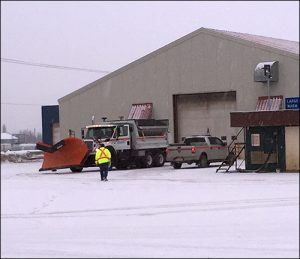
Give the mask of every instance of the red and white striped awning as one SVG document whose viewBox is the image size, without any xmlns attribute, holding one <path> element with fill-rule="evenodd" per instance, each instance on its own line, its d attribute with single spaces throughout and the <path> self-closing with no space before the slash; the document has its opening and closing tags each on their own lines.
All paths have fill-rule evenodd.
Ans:
<svg viewBox="0 0 300 259">
<path fill-rule="evenodd" d="M 268 101 L 268 96 L 260 96 L 258 99 L 258 101 L 256 107 L 256 111 L 276 111 L 282 109 L 282 104 L 283 96 L 270 96 L 270 98 Z"/>
</svg>

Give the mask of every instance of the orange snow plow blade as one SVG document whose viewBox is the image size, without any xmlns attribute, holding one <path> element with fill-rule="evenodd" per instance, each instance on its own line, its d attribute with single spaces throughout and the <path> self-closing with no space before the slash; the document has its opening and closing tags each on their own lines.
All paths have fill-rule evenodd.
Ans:
<svg viewBox="0 0 300 259">
<path fill-rule="evenodd" d="M 49 170 L 53 170 L 78 166 L 82 166 L 84 162 L 88 155 L 88 149 L 86 144 L 81 139 L 73 137 L 69 137 L 62 140 L 52 146 L 41 142 L 37 142 L 36 145 L 37 149 L 44 151 L 44 158 L 42 166 L 39 171 Z"/>
</svg>

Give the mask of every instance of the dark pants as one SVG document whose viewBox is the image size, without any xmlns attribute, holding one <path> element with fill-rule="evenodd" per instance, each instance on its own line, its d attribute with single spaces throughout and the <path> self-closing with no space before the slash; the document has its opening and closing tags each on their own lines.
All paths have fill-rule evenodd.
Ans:
<svg viewBox="0 0 300 259">
<path fill-rule="evenodd" d="M 102 180 L 103 180 L 107 179 L 109 166 L 109 162 L 105 163 L 99 164 L 101 179 Z"/>
</svg>

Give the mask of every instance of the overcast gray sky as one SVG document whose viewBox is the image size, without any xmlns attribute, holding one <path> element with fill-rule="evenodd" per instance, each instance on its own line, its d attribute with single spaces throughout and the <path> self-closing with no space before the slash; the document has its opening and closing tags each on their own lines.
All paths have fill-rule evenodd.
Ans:
<svg viewBox="0 0 300 259">
<path fill-rule="evenodd" d="M 42 132 L 41 105 L 58 105 L 58 99 L 98 79 L 108 73 L 40 67 L 8 62 L 3 59 L 10 59 L 28 62 L 70 67 L 85 68 L 111 72 L 177 39 L 202 27 L 266 36 L 295 41 L 299 41 L 299 1 L 293 1 L 198 1 L 127 1 L 21 1 L 1 1 L 1 128 L 4 123 L 9 133 L 16 133 L 20 130 L 28 129 Z"/>
</svg>

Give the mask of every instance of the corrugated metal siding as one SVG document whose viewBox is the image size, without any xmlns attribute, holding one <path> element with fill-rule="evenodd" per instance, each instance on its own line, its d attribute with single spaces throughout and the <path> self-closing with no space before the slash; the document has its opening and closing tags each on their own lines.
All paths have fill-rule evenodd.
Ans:
<svg viewBox="0 0 300 259">
<path fill-rule="evenodd" d="M 283 96 L 271 96 L 269 100 L 268 101 L 268 96 L 261 96 L 263 97 L 259 97 L 255 111 L 273 111 L 282 109 L 282 104 Z"/>
<path fill-rule="evenodd" d="M 149 119 L 151 118 L 153 105 L 152 103 L 147 103 L 143 104 L 132 104 L 131 110 L 130 110 L 129 114 L 128 119 Z"/>
</svg>

